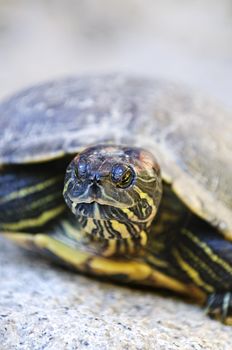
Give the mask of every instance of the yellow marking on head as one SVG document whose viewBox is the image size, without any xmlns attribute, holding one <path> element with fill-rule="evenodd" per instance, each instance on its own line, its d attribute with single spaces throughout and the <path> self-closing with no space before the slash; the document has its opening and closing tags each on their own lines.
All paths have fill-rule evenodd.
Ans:
<svg viewBox="0 0 232 350">
<path fill-rule="evenodd" d="M 211 293 L 214 292 L 214 287 L 204 282 L 201 277 L 198 271 L 197 271 L 184 260 L 176 249 L 172 251 L 177 261 L 181 267 L 196 284 L 197 285 L 205 289 L 206 291 Z"/>
<path fill-rule="evenodd" d="M 147 243 L 147 233 L 143 230 L 139 232 L 141 233 L 139 234 L 140 238 L 140 242 L 141 246 L 145 246 Z"/>
<path fill-rule="evenodd" d="M 182 232 L 195 243 L 209 256 L 211 260 L 221 266 L 228 272 L 231 274 L 232 274 L 232 266 L 213 252 L 211 248 L 204 242 L 203 242 L 199 239 L 193 234 L 187 230 L 183 230 Z"/>
<path fill-rule="evenodd" d="M 60 205 L 60 206 L 44 212 L 39 216 L 35 218 L 30 218 L 24 219 L 14 223 L 10 223 L 2 224 L 2 229 L 4 230 L 11 231 L 17 231 L 25 229 L 29 227 L 34 227 L 41 226 L 45 224 L 50 220 L 54 218 L 60 214 L 66 209 L 65 205 Z"/>
<path fill-rule="evenodd" d="M 128 221 L 138 221 L 138 217 L 133 212 L 127 208 L 121 208 L 121 211 L 126 214 L 126 215 L 128 219 Z"/>
<path fill-rule="evenodd" d="M 138 216 L 130 210 L 127 208 L 121 208 L 121 211 L 125 213 L 127 215 L 128 221 L 135 222 L 142 222 L 140 223 L 149 221 L 151 222 L 150 218 L 152 215 L 152 219 L 153 219 L 154 213 L 154 211 L 152 211 L 150 216 L 148 218 L 143 219 Z M 146 208 L 141 208 L 141 210 L 143 214 L 144 215 L 146 211 Z"/>
<path fill-rule="evenodd" d="M 71 210 L 75 215 L 76 209 L 76 203 L 74 202 L 73 203 L 72 201 Z"/>
<path fill-rule="evenodd" d="M 13 192 L 0 199 L 0 204 L 5 203 L 9 201 L 27 196 L 36 192 L 38 192 L 54 184 L 59 182 L 63 177 L 64 176 L 57 176 L 40 183 L 24 188 L 21 189 Z"/>
<path fill-rule="evenodd" d="M 134 190 L 138 193 L 141 199 L 146 199 L 147 201 L 150 206 L 154 206 L 154 203 L 153 198 L 146 193 L 141 190 L 138 186 L 134 186 Z"/>
<path fill-rule="evenodd" d="M 64 186 L 63 193 L 66 193 L 68 188 L 69 183 L 74 179 L 70 178 L 69 178 L 65 184 Z"/>
<path fill-rule="evenodd" d="M 149 218 L 146 218 L 146 221 L 155 216 L 157 212 L 157 208 L 154 202 L 153 198 L 146 193 L 141 190 L 138 186 L 134 186 L 134 190 L 139 194 L 140 198 L 141 199 L 145 199 L 150 207 L 152 208 L 151 213 Z"/>
</svg>

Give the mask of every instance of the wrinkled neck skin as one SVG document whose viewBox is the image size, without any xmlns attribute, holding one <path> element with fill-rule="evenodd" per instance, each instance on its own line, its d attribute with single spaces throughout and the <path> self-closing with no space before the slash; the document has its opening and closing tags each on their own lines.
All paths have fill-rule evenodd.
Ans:
<svg viewBox="0 0 232 350">
<path fill-rule="evenodd" d="M 106 220 L 90 218 L 81 216 L 77 216 L 77 220 L 80 226 L 81 230 L 81 234 L 88 238 L 89 242 L 94 243 L 95 248 L 98 252 L 100 254 L 104 256 L 125 256 L 138 255 L 143 254 L 144 250 L 148 240 L 148 236 L 151 230 L 151 226 L 154 216 L 153 214 L 149 221 L 140 222 L 112 220 Z"/>
</svg>

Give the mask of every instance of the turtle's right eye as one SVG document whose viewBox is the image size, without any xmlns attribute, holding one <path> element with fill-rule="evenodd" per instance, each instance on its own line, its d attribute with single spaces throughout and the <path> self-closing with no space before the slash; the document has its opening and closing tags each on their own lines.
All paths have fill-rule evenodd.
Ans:
<svg viewBox="0 0 232 350">
<path fill-rule="evenodd" d="M 75 170 L 75 173 L 77 177 L 84 177 L 86 175 L 87 167 L 86 161 L 82 159 L 81 158 L 78 162 L 77 166 Z"/>
</svg>

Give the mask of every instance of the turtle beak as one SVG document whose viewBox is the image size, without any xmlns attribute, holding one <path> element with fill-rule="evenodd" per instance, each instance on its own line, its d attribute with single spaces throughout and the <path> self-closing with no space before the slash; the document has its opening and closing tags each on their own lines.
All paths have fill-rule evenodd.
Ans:
<svg viewBox="0 0 232 350">
<path fill-rule="evenodd" d="M 90 199 L 90 200 L 98 202 L 99 199 L 102 198 L 102 193 L 101 178 L 102 176 L 98 173 L 100 172 L 94 172 L 88 176 L 89 184 L 88 190 L 86 192 L 88 195 Z"/>
<path fill-rule="evenodd" d="M 101 187 L 95 182 L 94 182 L 89 186 L 88 193 L 89 197 L 93 199 L 95 201 L 97 201 L 97 199 L 101 198 Z"/>
</svg>

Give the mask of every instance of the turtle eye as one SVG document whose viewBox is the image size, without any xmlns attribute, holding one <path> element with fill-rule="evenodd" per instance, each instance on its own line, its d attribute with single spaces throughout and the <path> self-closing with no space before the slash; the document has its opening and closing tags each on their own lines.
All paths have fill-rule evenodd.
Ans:
<svg viewBox="0 0 232 350">
<path fill-rule="evenodd" d="M 134 179 L 134 173 L 132 169 L 123 165 L 118 164 L 113 167 L 112 172 L 111 179 L 115 182 L 118 187 L 125 188 L 129 187 L 132 183 Z"/>
<path fill-rule="evenodd" d="M 82 159 L 81 158 L 78 162 L 77 166 L 75 170 L 75 173 L 77 177 L 82 177 L 86 175 L 87 167 L 86 161 Z"/>
<path fill-rule="evenodd" d="M 119 183 L 118 184 L 119 187 L 126 188 L 130 186 L 132 182 L 134 177 L 133 178 L 133 174 L 131 170 L 132 169 L 128 169 L 123 175 Z"/>
</svg>

